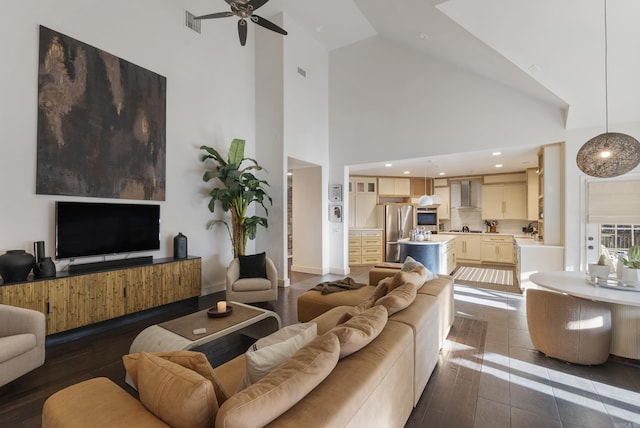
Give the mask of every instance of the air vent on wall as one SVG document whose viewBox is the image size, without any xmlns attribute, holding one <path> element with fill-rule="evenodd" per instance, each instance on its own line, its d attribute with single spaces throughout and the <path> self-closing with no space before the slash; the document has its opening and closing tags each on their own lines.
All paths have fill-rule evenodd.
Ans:
<svg viewBox="0 0 640 428">
<path fill-rule="evenodd" d="M 185 25 L 192 30 L 198 33 L 199 34 L 201 34 L 201 21 L 195 19 L 195 16 L 188 11 L 185 11 Z"/>
</svg>

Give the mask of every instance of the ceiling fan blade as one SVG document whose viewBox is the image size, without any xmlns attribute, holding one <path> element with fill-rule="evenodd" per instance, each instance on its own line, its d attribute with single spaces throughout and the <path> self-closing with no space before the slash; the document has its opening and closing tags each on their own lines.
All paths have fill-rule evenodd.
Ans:
<svg viewBox="0 0 640 428">
<path fill-rule="evenodd" d="M 247 27 L 246 20 L 241 18 L 238 22 L 238 32 L 241 46 L 245 46 L 247 37 Z"/>
<path fill-rule="evenodd" d="M 233 16 L 235 15 L 231 12 L 217 12 L 219 13 L 214 13 L 195 17 L 194 19 L 199 20 L 206 19 L 221 18 Z"/>
<path fill-rule="evenodd" d="M 249 0 L 248 5 L 251 6 L 254 11 L 258 9 L 270 0 Z"/>
<path fill-rule="evenodd" d="M 252 15 L 251 20 L 258 25 L 259 25 L 270 30 L 281 34 L 285 35 L 289 34 L 285 30 L 268 20 L 266 19 L 256 15 Z"/>
</svg>

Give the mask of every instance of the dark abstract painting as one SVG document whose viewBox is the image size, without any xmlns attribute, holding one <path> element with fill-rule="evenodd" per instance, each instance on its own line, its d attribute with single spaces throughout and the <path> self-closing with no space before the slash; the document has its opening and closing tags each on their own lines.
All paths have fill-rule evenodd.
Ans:
<svg viewBox="0 0 640 428">
<path fill-rule="evenodd" d="M 148 200 L 164 200 L 166 173 L 166 78 L 74 39 L 41 26 L 39 44 L 37 164 L 36 194 L 48 194 Z"/>
</svg>

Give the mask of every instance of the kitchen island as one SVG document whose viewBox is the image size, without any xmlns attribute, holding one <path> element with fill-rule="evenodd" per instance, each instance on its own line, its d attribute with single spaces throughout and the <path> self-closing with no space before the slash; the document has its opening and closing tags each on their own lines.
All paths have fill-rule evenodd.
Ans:
<svg viewBox="0 0 640 428">
<path fill-rule="evenodd" d="M 400 260 L 404 261 L 407 256 L 411 256 L 412 258 L 426 266 L 430 271 L 441 274 L 450 274 L 455 268 L 455 255 L 454 250 L 455 244 L 455 236 L 446 235 L 432 234 L 430 240 L 418 241 L 414 241 L 407 239 L 399 240 L 398 242 L 400 249 Z"/>
</svg>

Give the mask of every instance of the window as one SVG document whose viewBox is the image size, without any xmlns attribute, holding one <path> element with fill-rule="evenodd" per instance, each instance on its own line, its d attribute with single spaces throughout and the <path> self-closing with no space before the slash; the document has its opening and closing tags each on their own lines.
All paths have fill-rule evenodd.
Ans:
<svg viewBox="0 0 640 428">
<path fill-rule="evenodd" d="M 615 255 L 621 253 L 626 253 L 629 248 L 634 245 L 640 245 L 640 224 L 600 224 L 600 241 L 601 245 L 608 250 L 611 255 Z"/>
</svg>

